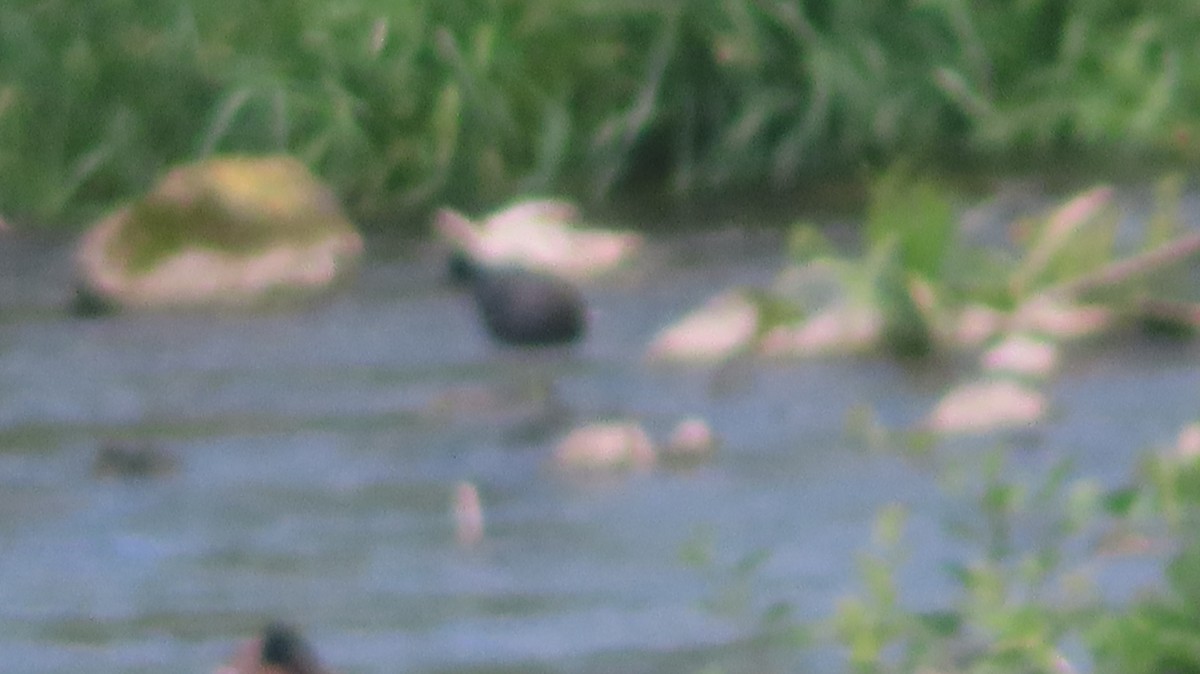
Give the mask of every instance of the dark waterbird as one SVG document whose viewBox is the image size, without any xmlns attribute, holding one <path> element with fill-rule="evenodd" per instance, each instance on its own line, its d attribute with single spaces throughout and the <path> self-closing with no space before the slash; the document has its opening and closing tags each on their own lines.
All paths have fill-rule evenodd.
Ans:
<svg viewBox="0 0 1200 674">
<path fill-rule="evenodd" d="M 512 266 L 494 268 L 468 263 L 466 267 L 467 281 L 484 324 L 491 337 L 502 344 L 524 346 L 548 346 L 572 343 L 582 338 L 586 326 L 585 305 L 581 292 L 569 281 L 548 273 Z"/>
<path fill-rule="evenodd" d="M 230 663 L 216 670 L 215 674 L 329 674 L 329 670 L 322 667 L 313 651 L 295 628 L 283 623 L 275 622 L 266 626 L 260 637 L 245 643 L 238 651 Z"/>
</svg>

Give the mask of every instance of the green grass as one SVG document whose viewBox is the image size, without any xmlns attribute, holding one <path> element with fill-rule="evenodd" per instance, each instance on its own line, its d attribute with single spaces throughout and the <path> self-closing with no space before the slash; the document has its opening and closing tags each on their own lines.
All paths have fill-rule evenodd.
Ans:
<svg viewBox="0 0 1200 674">
<path fill-rule="evenodd" d="M 902 157 L 939 161 L 1044 159 L 1079 150 L 1121 160 L 1134 156 L 1192 159 L 1200 148 L 1200 52 L 1192 47 L 1200 28 L 1200 5 L 1187 0 L 1160 0 L 1138 6 L 1119 0 L 989 2 L 930 0 L 848 3 L 825 0 L 664 0 L 633 2 L 518 0 L 162 1 L 12 0 L 0 6 L 0 214 L 34 226 L 76 225 L 149 186 L 167 166 L 215 153 L 290 151 L 331 182 L 358 220 L 402 227 L 437 202 L 488 206 L 525 192 L 561 192 L 592 200 L 639 192 L 681 198 L 733 189 L 785 189 L 835 173 Z"/>
</svg>

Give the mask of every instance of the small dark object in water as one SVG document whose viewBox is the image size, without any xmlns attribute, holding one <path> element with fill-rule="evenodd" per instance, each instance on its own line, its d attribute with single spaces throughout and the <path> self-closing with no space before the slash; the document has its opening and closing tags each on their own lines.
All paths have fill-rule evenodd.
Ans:
<svg viewBox="0 0 1200 674">
<path fill-rule="evenodd" d="M 321 666 L 314 652 L 296 629 L 289 625 L 279 622 L 273 622 L 265 627 L 260 637 L 244 644 L 229 664 L 216 670 L 216 674 L 326 674 L 327 670 Z"/>
<path fill-rule="evenodd" d="M 177 467 L 175 458 L 159 447 L 148 443 L 127 443 L 114 441 L 106 443 L 99 448 L 93 463 L 93 472 L 96 476 L 126 478 L 149 478 L 173 473 Z"/>
<path fill-rule="evenodd" d="M 549 274 L 516 267 L 489 269 L 476 265 L 470 271 L 470 282 L 475 301 L 489 334 L 499 342 L 510 345 L 541 346 L 564 344 L 576 341 L 582 337 L 585 327 L 585 309 L 583 297 L 577 288 L 566 280 Z"/>
</svg>

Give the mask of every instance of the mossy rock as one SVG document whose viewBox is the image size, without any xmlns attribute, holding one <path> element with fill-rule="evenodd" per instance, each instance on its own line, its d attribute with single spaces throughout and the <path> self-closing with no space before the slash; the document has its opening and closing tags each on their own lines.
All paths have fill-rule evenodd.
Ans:
<svg viewBox="0 0 1200 674">
<path fill-rule="evenodd" d="M 254 157 L 213 158 L 173 169 L 141 200 L 101 220 L 84 235 L 76 252 L 81 292 L 117 309 L 199 305 L 226 306 L 254 306 L 272 298 L 312 293 L 328 287 L 354 270 L 363 248 L 362 237 L 342 212 L 333 192 L 314 177 L 302 163 L 288 156 Z"/>
</svg>

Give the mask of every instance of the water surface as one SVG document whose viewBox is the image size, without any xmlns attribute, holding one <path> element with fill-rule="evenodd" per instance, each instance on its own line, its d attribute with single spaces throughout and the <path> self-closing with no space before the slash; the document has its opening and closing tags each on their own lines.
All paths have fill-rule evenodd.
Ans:
<svg viewBox="0 0 1200 674">
<path fill-rule="evenodd" d="M 909 564 L 901 570 L 907 602 L 933 607 L 950 591 L 941 564 L 969 552 L 941 526 L 959 498 L 939 491 L 935 470 L 898 452 L 869 450 L 844 429 L 847 412 L 866 403 L 890 426 L 917 420 L 952 380 L 948 371 L 925 372 L 872 357 L 826 362 L 740 362 L 724 368 L 645 365 L 641 353 L 655 331 L 725 286 L 766 284 L 784 263 L 779 233 L 724 232 L 655 243 L 649 259 L 622 276 L 587 288 L 593 330 L 579 349 L 534 355 L 490 345 L 466 298 L 443 283 L 439 260 L 405 244 L 377 244 L 355 286 L 302 310 L 255 315 L 151 314 L 80 320 L 64 314 L 70 285 L 67 244 L 14 237 L 0 241 L 0 647 L 6 670 L 29 673 L 208 672 L 244 637 L 275 616 L 299 624 L 327 661 L 345 672 L 697 672 L 714 665 L 728 672 L 837 671 L 837 658 L 774 642 L 763 614 L 782 605 L 800 622 L 827 616 L 841 597 L 855 590 L 855 558 L 869 543 L 871 521 L 880 506 L 899 501 L 910 507 Z M 1069 457 L 1078 473 L 1113 485 L 1128 478 L 1141 450 L 1166 442 L 1195 413 L 1200 369 L 1195 346 L 1145 341 L 1081 349 L 1053 388 L 1059 412 L 1042 430 L 1014 441 L 1013 474 L 1037 474 Z M 616 416 L 637 418 L 659 439 L 688 414 L 706 417 L 723 441 L 715 460 L 697 469 L 592 481 L 563 477 L 545 464 L 556 438 L 575 424 Z M 113 440 L 157 443 L 180 461 L 177 473 L 151 480 L 97 479 L 90 470 L 99 445 Z M 486 539 L 470 550 L 456 544 L 448 503 L 462 479 L 478 484 L 486 511 Z M 1154 582 L 1153 564 L 1115 564 L 1099 570 L 1130 591 Z M 946 461 L 981 450 L 977 445 L 939 449 Z M 532 394 L 552 381 L 556 405 Z M 737 565 L 758 555 L 763 561 L 739 573 Z"/>
</svg>

